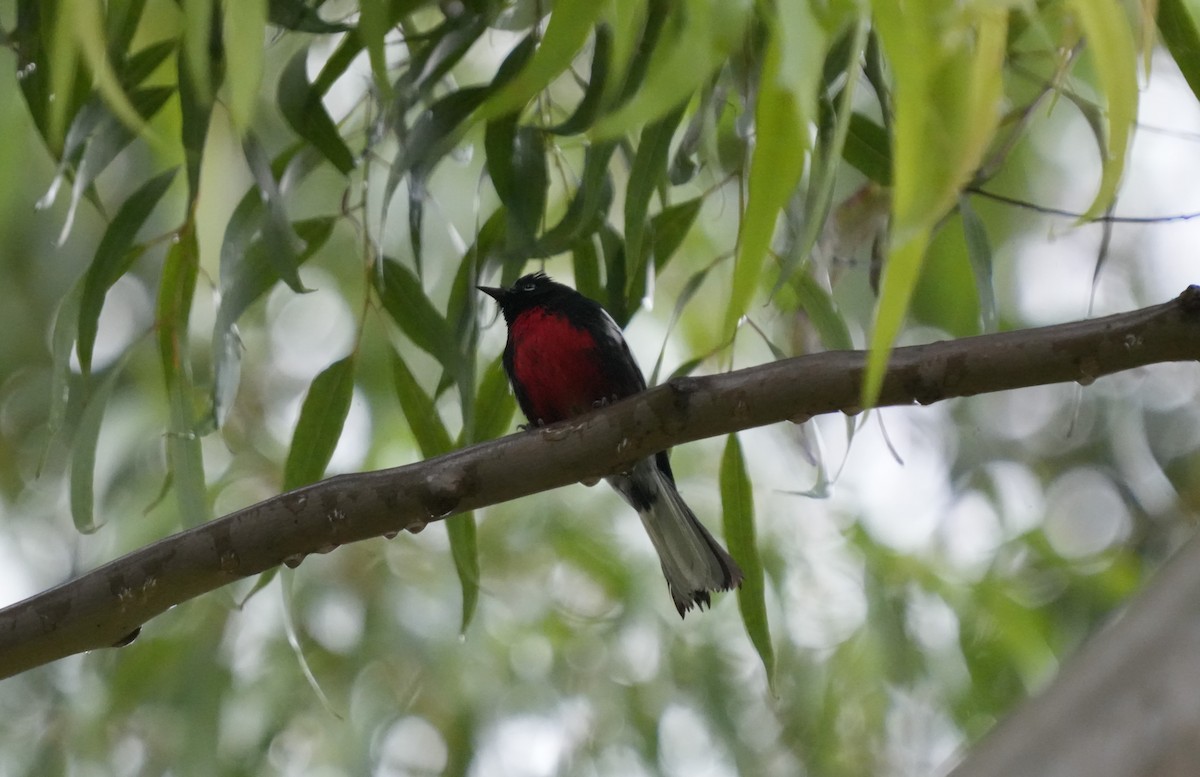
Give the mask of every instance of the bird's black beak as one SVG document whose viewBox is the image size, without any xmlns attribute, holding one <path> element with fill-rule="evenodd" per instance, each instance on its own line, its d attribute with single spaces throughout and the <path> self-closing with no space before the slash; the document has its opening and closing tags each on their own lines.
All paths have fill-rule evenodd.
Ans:
<svg viewBox="0 0 1200 777">
<path fill-rule="evenodd" d="M 503 288 L 482 286 L 477 286 L 476 288 L 494 299 L 499 303 L 506 294 L 507 290 Z"/>
</svg>

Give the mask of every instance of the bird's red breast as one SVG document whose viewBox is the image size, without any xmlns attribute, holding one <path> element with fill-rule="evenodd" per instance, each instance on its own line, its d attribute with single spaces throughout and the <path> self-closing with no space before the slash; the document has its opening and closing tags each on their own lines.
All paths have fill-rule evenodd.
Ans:
<svg viewBox="0 0 1200 777">
<path fill-rule="evenodd" d="M 600 351 L 593 335 L 585 329 L 574 325 L 566 315 L 538 307 L 521 312 L 510 324 L 509 334 L 512 351 L 512 368 L 515 380 L 519 382 L 532 412 L 530 420 L 549 424 L 590 411 L 601 399 L 612 398 L 614 391 L 613 380 L 605 373 Z"/>
</svg>

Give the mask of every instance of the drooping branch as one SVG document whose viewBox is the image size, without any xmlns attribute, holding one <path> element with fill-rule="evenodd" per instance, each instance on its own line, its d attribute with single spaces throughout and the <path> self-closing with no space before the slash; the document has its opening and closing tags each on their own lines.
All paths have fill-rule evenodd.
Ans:
<svg viewBox="0 0 1200 777">
<path fill-rule="evenodd" d="M 615 472 L 644 456 L 687 442 L 787 420 L 798 421 L 828 412 L 858 413 L 865 352 L 847 351 L 805 356 L 713 376 L 680 379 L 575 420 L 469 447 L 440 457 L 394 469 L 338 476 L 279 496 L 161 540 L 0 611 L 0 678 L 80 652 L 125 643 L 147 620 L 184 601 L 285 562 L 354 542 L 407 529 L 414 531 L 448 516 Z M 1200 287 L 1192 286 L 1172 302 L 1107 318 L 896 349 L 884 381 L 878 405 L 928 404 L 943 399 L 1067 381 L 1087 384 L 1104 375 L 1159 362 L 1200 360 Z"/>
</svg>

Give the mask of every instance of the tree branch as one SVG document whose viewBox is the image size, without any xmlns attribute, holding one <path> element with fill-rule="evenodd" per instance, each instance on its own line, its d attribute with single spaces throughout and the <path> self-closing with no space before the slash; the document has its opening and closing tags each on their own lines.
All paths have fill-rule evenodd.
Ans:
<svg viewBox="0 0 1200 777">
<path fill-rule="evenodd" d="M 142 624 L 174 605 L 307 554 L 330 551 L 340 545 L 404 530 L 417 531 L 448 516 L 619 471 L 634 461 L 677 444 L 787 420 L 797 422 L 828 412 L 858 413 L 866 352 L 846 351 L 805 356 L 713 376 L 680 379 L 569 422 L 480 444 L 415 464 L 387 470 L 338 476 L 273 498 L 146 546 L 52 589 L 0 610 L 0 679 L 78 652 L 127 643 Z M 942 399 L 1068 381 L 1087 384 L 1104 375 L 1154 363 L 1200 359 L 1200 287 L 1192 286 L 1170 303 L 1100 319 L 895 349 L 882 388 L 878 405 L 928 404 Z"/>
</svg>

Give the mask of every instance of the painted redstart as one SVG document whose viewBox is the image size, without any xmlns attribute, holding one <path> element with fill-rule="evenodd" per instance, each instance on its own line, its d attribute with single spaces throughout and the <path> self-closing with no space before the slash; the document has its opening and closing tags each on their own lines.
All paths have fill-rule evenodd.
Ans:
<svg viewBox="0 0 1200 777">
<path fill-rule="evenodd" d="M 597 407 L 643 391 L 647 385 L 617 324 L 598 303 L 538 272 L 520 278 L 509 288 L 477 287 L 497 301 L 509 331 L 502 361 L 519 405 L 532 425 L 550 424 L 583 414 Z M 630 471 L 605 479 L 638 512 L 656 550 L 675 605 L 682 617 L 692 606 L 710 605 L 710 591 L 732 589 L 740 584 L 744 574 L 730 556 L 705 529 L 677 491 L 666 450 L 637 463 Z"/>
</svg>

